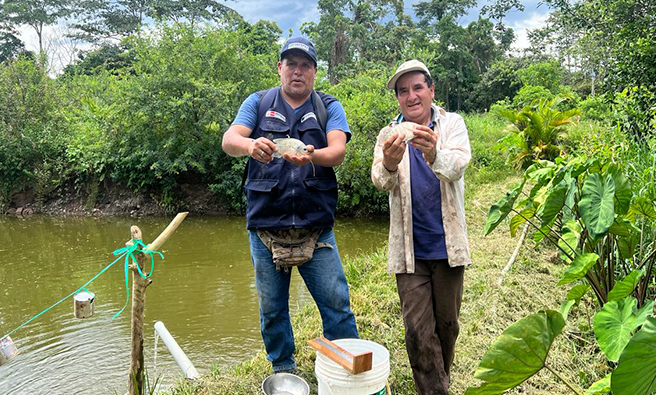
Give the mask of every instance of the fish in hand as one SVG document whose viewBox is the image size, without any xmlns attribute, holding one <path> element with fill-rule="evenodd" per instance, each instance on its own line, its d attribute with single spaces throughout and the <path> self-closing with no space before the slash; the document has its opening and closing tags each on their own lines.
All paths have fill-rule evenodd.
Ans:
<svg viewBox="0 0 656 395">
<path fill-rule="evenodd" d="M 280 138 L 272 140 L 277 145 L 277 150 L 273 154 L 273 158 L 281 158 L 285 154 L 300 155 L 308 153 L 306 146 L 302 141 L 294 138 Z"/>
<path fill-rule="evenodd" d="M 401 133 L 404 136 L 403 141 L 406 142 L 414 138 L 414 131 L 419 125 L 413 122 L 402 122 L 391 128 L 390 128 L 380 135 L 379 138 L 383 142 L 387 141 L 389 138 L 397 133 Z"/>
</svg>

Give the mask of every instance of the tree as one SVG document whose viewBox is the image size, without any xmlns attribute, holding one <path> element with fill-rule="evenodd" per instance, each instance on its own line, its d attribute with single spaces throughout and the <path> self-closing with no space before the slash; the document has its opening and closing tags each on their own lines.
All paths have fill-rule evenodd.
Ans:
<svg viewBox="0 0 656 395">
<path fill-rule="evenodd" d="M 14 29 L 7 17 L 7 15 L 4 9 L 4 2 L 0 0 L 0 63 L 12 57 L 17 53 L 25 49 L 21 40 L 17 37 Z"/>
<path fill-rule="evenodd" d="M 153 15 L 161 19 L 174 19 L 179 21 L 184 20 L 188 21 L 192 27 L 199 21 L 210 21 L 219 22 L 236 19 L 242 20 L 241 16 L 231 8 L 214 0 L 154 0 Z"/>
<path fill-rule="evenodd" d="M 74 14 L 78 22 L 72 24 L 72 26 L 80 31 L 73 36 L 79 39 L 83 39 L 90 42 L 98 42 L 113 39 L 118 39 L 126 37 L 139 31 L 145 19 L 154 6 L 154 0 L 75 0 Z"/>
<path fill-rule="evenodd" d="M 39 44 L 39 54 L 43 54 L 43 36 L 45 27 L 56 23 L 59 19 L 70 15 L 70 11 L 68 2 L 61 0 L 5 0 L 2 9 L 6 21 L 13 26 L 18 26 L 22 24 L 26 24 L 33 28 L 37 35 Z"/>
<path fill-rule="evenodd" d="M 143 24 L 150 18 L 157 20 L 175 20 L 179 22 L 186 21 L 193 28 L 199 21 L 225 22 L 235 24 L 239 23 L 243 18 L 229 7 L 214 0 L 76 0 L 75 14 L 78 21 L 73 26 L 81 31 L 73 36 L 91 42 L 97 42 L 127 37 L 140 31 Z"/>
<path fill-rule="evenodd" d="M 319 0 L 318 7 L 321 14 L 320 21 L 305 23 L 301 26 L 301 31 L 310 37 L 317 48 L 319 58 L 328 62 L 328 75 L 331 83 L 335 84 L 343 77 L 355 75 L 359 71 L 377 65 L 392 66 L 400 60 L 414 33 L 414 27 L 410 17 L 403 12 L 403 2 L 399 0 L 340 0 L 336 1 L 326 0 Z"/>
<path fill-rule="evenodd" d="M 1 63 L 11 58 L 18 53 L 24 51 L 24 46 L 22 42 L 13 32 L 9 31 L 0 31 L 0 63 Z"/>
<path fill-rule="evenodd" d="M 523 4 L 521 4 L 520 0 L 495 0 L 492 5 L 486 5 L 481 8 L 481 14 L 489 16 L 490 19 L 498 21 L 495 27 L 497 31 L 502 32 L 507 29 L 503 23 L 503 19 L 513 8 L 523 12 L 525 8 Z"/>
</svg>

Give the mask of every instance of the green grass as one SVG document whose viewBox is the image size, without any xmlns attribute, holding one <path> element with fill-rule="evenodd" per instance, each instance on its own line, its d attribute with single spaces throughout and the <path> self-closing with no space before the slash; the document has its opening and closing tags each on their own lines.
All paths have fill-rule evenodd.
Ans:
<svg viewBox="0 0 656 395">
<path fill-rule="evenodd" d="M 509 169 L 502 154 L 493 152 L 491 148 L 502 134 L 500 123 L 489 116 L 466 116 L 473 150 L 473 160 L 466 176 L 466 208 L 469 237 L 473 263 L 465 272 L 465 284 L 460 322 L 461 327 L 452 374 L 452 394 L 459 395 L 477 382 L 473 376 L 480 360 L 489 346 L 504 329 L 517 320 L 541 309 L 556 309 L 565 296 L 567 288 L 554 286 L 565 267 L 556 257 L 554 250 L 543 247 L 535 249 L 529 233 L 519 256 L 501 286 L 497 285 L 502 270 L 514 250 L 517 240 L 510 237 L 507 224 L 503 224 L 489 236 L 483 237 L 483 230 L 488 209 L 519 177 Z M 404 343 L 404 330 L 394 277 L 386 273 L 386 246 L 374 253 L 345 259 L 345 270 L 350 287 L 351 300 L 361 338 L 379 342 L 390 351 L 390 386 L 394 394 L 416 395 Z M 585 387 L 605 375 L 605 363 L 589 338 L 591 313 L 584 307 L 572 312 L 564 334 L 555 342 L 547 362 L 569 381 Z M 263 349 L 256 357 L 232 368 L 215 369 L 199 383 L 192 384 L 181 381 L 169 394 L 176 395 L 252 395 L 261 393 L 260 384 L 271 370 Z M 315 305 L 310 302 L 292 317 L 297 349 L 296 358 L 300 374 L 310 385 L 313 395 L 317 392 L 314 370 L 315 353 L 306 341 L 321 335 L 321 321 Z M 569 390 L 546 371 L 531 378 L 509 393 L 538 395 L 567 394 Z M 489 153 L 491 161 L 481 162 Z"/>
</svg>

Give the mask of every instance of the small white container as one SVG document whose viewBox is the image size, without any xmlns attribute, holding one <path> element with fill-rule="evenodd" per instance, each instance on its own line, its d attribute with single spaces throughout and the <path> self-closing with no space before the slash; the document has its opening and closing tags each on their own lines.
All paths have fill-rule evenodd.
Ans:
<svg viewBox="0 0 656 395">
<path fill-rule="evenodd" d="M 87 318 L 93 316 L 94 308 L 95 294 L 91 292 L 82 291 L 74 295 L 74 314 L 76 318 Z"/>
<path fill-rule="evenodd" d="M 0 340 L 0 366 L 7 363 L 17 355 L 18 355 L 18 351 L 12 340 L 8 335 Z"/>
</svg>

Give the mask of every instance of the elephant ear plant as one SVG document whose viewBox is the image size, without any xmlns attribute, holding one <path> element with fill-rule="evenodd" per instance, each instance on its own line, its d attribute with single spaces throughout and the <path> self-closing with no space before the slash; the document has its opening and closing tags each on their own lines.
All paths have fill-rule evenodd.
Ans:
<svg viewBox="0 0 656 395">
<path fill-rule="evenodd" d="M 490 208 L 485 229 L 486 236 L 510 216 L 510 232 L 514 236 L 519 226 L 525 223 L 535 229 L 534 240 L 539 244 L 546 240 L 558 248 L 561 258 L 569 265 L 557 285 L 573 285 L 559 311 L 547 310 L 523 318 L 506 329 L 489 348 L 474 375 L 484 382 L 478 387 L 468 388 L 466 394 L 500 394 L 520 384 L 544 367 L 577 394 L 596 394 L 633 395 L 650 394 L 656 390 L 656 320 L 653 316 L 655 287 L 654 276 L 654 263 L 656 256 L 656 210 L 652 201 L 645 197 L 634 195 L 630 184 L 616 165 L 574 157 L 568 162 L 558 158 L 555 162 L 539 161 L 525 171 L 522 181 Z M 599 348 L 606 355 L 613 372 L 584 391 L 566 380 L 547 363 L 549 349 L 564 327 L 569 311 L 589 292 L 593 293 L 598 305 L 593 321 L 594 335 Z"/>
</svg>

